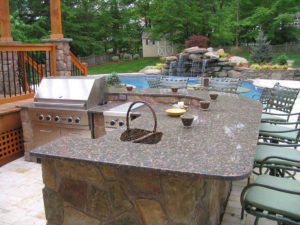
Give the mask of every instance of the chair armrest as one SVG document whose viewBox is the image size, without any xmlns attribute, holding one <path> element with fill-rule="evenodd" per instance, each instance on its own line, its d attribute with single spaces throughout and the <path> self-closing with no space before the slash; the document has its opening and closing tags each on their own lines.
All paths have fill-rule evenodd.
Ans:
<svg viewBox="0 0 300 225">
<path fill-rule="evenodd" d="M 271 115 L 282 116 L 291 116 L 298 115 L 299 117 L 300 113 L 275 113 L 267 112 L 263 112 L 263 114 Z"/>
<path fill-rule="evenodd" d="M 274 107 L 266 108 L 272 110 L 272 109 L 279 110 L 288 109 L 291 107 L 287 107 L 281 106 L 282 107 L 277 106 L 279 107 Z M 267 105 L 273 105 L 271 103 Z"/>
<path fill-rule="evenodd" d="M 269 146 L 282 147 L 293 147 L 295 148 L 300 147 L 300 144 L 282 144 L 274 143 L 262 142 L 258 142 L 257 145 L 265 145 Z M 275 139 L 270 139 L 273 140 Z M 266 139 L 268 139 L 267 137 Z"/>
<path fill-rule="evenodd" d="M 299 125 L 300 123 L 300 121 L 292 122 L 287 122 L 273 121 L 269 122 L 271 121 L 264 121 L 266 122 L 262 121 L 260 122 L 262 123 L 266 123 L 278 125 Z"/>
<path fill-rule="evenodd" d="M 300 161 L 298 160 L 291 159 L 283 157 L 275 156 L 271 156 L 264 158 L 260 165 L 259 169 L 259 173 L 262 174 L 262 170 L 264 165 L 265 164 L 269 161 L 267 160 L 274 159 L 278 159 L 294 163 L 299 163 L 299 168 L 300 166 Z M 276 163 L 274 167 L 276 170 L 276 165 L 278 165 L 278 169 L 280 169 L 279 165 L 280 165 L 282 164 L 278 163 L 277 164 Z"/>
<path fill-rule="evenodd" d="M 300 130 L 300 128 L 295 129 L 287 130 L 277 131 L 263 130 L 259 130 L 259 133 L 275 133 L 273 134 L 278 133 L 287 133 L 297 131 L 299 132 Z"/>
</svg>

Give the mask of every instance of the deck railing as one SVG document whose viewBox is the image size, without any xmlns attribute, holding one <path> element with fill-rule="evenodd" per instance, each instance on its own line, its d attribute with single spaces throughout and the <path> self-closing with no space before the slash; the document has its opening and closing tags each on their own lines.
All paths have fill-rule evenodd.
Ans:
<svg viewBox="0 0 300 225">
<path fill-rule="evenodd" d="M 0 43 L 0 103 L 4 103 L 29 98 L 33 96 L 42 78 L 45 77 L 50 76 L 50 74 L 56 74 L 56 44 L 14 44 L 16 43 L 9 44 L 5 43 L 5 44 Z"/>
<path fill-rule="evenodd" d="M 79 59 L 71 52 L 70 53 L 72 64 L 71 75 L 74 76 L 87 76 L 88 73 L 88 69 L 86 64 L 85 63 L 81 63 Z"/>
</svg>

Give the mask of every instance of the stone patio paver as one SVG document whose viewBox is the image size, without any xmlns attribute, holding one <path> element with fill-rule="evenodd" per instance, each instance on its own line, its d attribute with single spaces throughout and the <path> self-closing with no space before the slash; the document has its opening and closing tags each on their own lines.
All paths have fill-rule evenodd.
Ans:
<svg viewBox="0 0 300 225">
<path fill-rule="evenodd" d="M 1 167 L 0 168 L 0 225 L 46 225 L 46 218 L 45 218 L 43 201 L 42 190 L 44 186 L 42 179 L 41 165 L 36 163 L 28 162 L 24 161 L 24 158 L 21 158 Z M 240 201 L 240 194 L 243 188 L 246 184 L 247 180 L 233 182 L 232 190 L 226 210 L 223 219 L 222 225 L 252 225 L 254 222 L 254 217 L 246 214 L 244 220 L 240 219 L 241 208 Z M 276 225 L 276 223 L 265 219 L 261 219 L 258 225 Z"/>
<path fill-rule="evenodd" d="M 0 225 L 45 225 L 46 221 L 44 211 L 42 192 L 43 184 L 42 180 L 41 165 L 36 163 L 25 162 L 23 157 L 19 159 L 0 167 Z"/>
</svg>

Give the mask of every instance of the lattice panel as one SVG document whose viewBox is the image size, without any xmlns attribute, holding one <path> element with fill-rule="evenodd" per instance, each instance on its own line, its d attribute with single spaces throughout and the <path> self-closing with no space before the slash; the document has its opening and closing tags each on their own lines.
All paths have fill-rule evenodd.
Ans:
<svg viewBox="0 0 300 225">
<path fill-rule="evenodd" d="M 22 128 L 17 128 L 19 129 L 16 129 L 1 133 L 0 136 L 0 161 L 8 158 L 14 155 L 19 154 L 24 151 L 23 136 Z"/>
</svg>

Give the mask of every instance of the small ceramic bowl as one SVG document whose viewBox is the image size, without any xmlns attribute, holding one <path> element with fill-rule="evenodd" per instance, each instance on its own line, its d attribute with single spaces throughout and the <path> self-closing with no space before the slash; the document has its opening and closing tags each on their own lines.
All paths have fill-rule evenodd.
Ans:
<svg viewBox="0 0 300 225">
<path fill-rule="evenodd" d="M 192 115 L 181 115 L 181 120 L 184 126 L 187 127 L 191 127 L 192 124 L 194 120 L 194 116 Z"/>
<path fill-rule="evenodd" d="M 210 101 L 200 101 L 200 105 L 201 109 L 205 111 L 209 109 L 210 103 Z"/>
<path fill-rule="evenodd" d="M 217 93 L 216 93 L 210 93 L 209 95 L 211 100 L 215 101 L 216 99 L 217 101 L 218 95 Z"/>
<path fill-rule="evenodd" d="M 171 88 L 171 90 L 173 93 L 177 93 L 179 88 Z"/>
<path fill-rule="evenodd" d="M 132 91 L 133 90 L 133 86 L 127 85 L 126 86 L 126 90 L 128 91 Z"/>
</svg>

